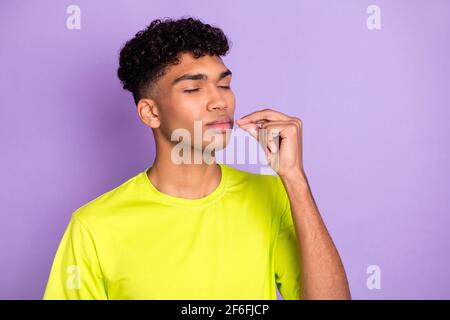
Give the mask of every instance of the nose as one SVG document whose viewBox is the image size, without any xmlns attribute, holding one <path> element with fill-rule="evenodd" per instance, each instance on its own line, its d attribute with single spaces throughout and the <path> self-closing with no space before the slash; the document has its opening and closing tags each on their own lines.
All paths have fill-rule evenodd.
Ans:
<svg viewBox="0 0 450 320">
<path fill-rule="evenodd" d="M 210 97 L 208 104 L 208 110 L 218 110 L 227 109 L 227 102 L 224 98 L 222 93 L 220 92 L 220 88 L 216 88 L 211 90 Z"/>
</svg>

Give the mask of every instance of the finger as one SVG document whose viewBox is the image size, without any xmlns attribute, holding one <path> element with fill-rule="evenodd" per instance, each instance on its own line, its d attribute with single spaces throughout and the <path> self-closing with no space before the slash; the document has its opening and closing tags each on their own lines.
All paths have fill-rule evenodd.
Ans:
<svg viewBox="0 0 450 320">
<path fill-rule="evenodd" d="M 270 163 L 271 151 L 271 150 L 268 145 L 268 138 L 265 130 L 259 130 L 258 135 L 260 144 L 264 151 L 269 163 Z"/>
<path fill-rule="evenodd" d="M 284 120 L 288 120 L 292 119 L 288 116 L 280 112 L 269 109 L 265 109 L 263 110 L 259 110 L 242 117 L 241 118 L 236 120 L 237 124 L 245 124 L 251 122 L 255 122 L 261 120 L 275 121 Z"/>
<path fill-rule="evenodd" d="M 281 130 L 277 128 L 272 128 L 274 129 L 269 129 L 267 133 L 268 137 L 268 145 L 272 153 L 276 153 L 278 150 L 279 142 L 279 138 L 280 132 Z"/>
<path fill-rule="evenodd" d="M 288 124 L 290 122 L 286 121 L 274 121 L 272 122 L 268 122 L 262 125 L 260 129 L 260 130 L 264 130 L 268 131 L 268 141 L 270 148 L 274 153 L 278 148 L 277 149 L 277 145 L 279 145 L 279 137 L 284 125 Z"/>
<path fill-rule="evenodd" d="M 273 122 L 265 124 L 259 129 L 262 130 L 270 130 L 279 129 L 278 134 L 281 138 L 285 138 L 287 131 L 285 130 L 289 129 L 298 130 L 298 124 L 294 121 L 284 121 L 280 122 Z"/>
<path fill-rule="evenodd" d="M 266 146 L 267 152 L 267 159 L 268 163 L 272 168 L 275 172 L 278 172 L 279 160 L 279 149 L 278 144 L 279 139 L 274 139 L 273 131 L 271 131 L 267 130 L 266 137 L 267 135 L 267 142 Z M 278 131 L 278 129 L 274 129 L 274 131 Z"/>
<path fill-rule="evenodd" d="M 245 125 L 240 126 L 240 128 L 246 131 L 257 140 L 259 141 L 259 136 L 258 138 L 259 132 L 259 128 L 256 124 L 250 123 Z"/>
<path fill-rule="evenodd" d="M 255 124 L 258 128 L 261 128 L 265 123 L 269 123 L 271 121 L 264 119 L 262 119 L 257 121 L 246 123 L 240 124 L 242 123 L 237 123 L 237 124 L 239 127 L 244 126 L 251 124 Z"/>
<path fill-rule="evenodd" d="M 251 123 L 244 125 L 240 126 L 242 129 L 248 132 L 256 139 L 263 149 L 265 153 L 266 157 L 268 157 L 270 153 L 270 150 L 267 145 L 267 139 L 266 135 L 265 130 L 261 131 L 257 125 L 252 123 Z"/>
<path fill-rule="evenodd" d="M 273 125 L 275 126 L 260 129 L 260 131 L 264 130 L 266 132 L 268 145 L 268 146 L 273 154 L 274 153 L 278 152 L 280 141 L 281 132 L 283 129 L 282 127 Z"/>
<path fill-rule="evenodd" d="M 261 129 L 262 125 L 264 125 L 266 123 L 270 123 L 270 120 L 264 119 L 260 119 L 260 120 L 252 122 L 249 123 L 254 123 L 258 125 Z"/>
<path fill-rule="evenodd" d="M 263 149 L 268 160 L 270 159 L 272 154 L 276 153 L 278 149 L 273 137 L 274 135 L 278 135 L 280 130 L 276 128 L 271 129 L 271 132 L 267 129 L 261 129 L 254 123 L 250 123 L 239 126 L 244 130 L 250 133 L 259 143 Z M 279 139 L 276 139 L 277 143 L 278 143 Z M 280 122 L 284 124 L 286 122 Z"/>
<path fill-rule="evenodd" d="M 288 125 L 296 125 L 295 121 L 290 119 L 291 120 L 276 121 L 272 121 L 266 122 L 262 124 L 261 123 L 261 128 L 265 128 L 272 127 Z"/>
</svg>

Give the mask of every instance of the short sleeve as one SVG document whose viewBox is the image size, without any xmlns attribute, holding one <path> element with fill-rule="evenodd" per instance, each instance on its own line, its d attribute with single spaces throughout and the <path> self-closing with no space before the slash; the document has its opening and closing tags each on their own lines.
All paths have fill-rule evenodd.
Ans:
<svg viewBox="0 0 450 320">
<path fill-rule="evenodd" d="M 74 213 L 65 231 L 56 253 L 52 266 L 43 298 L 45 300 L 90 300 L 94 299 L 102 300 L 107 298 L 104 281 L 93 238 Z"/>
<path fill-rule="evenodd" d="M 277 177 L 277 185 L 279 190 L 280 210 L 282 212 L 277 235 L 275 242 L 274 255 L 275 280 L 279 291 L 285 300 L 296 300 L 300 299 L 300 264 L 298 244 L 288 195 L 281 180 L 281 178 Z"/>
</svg>

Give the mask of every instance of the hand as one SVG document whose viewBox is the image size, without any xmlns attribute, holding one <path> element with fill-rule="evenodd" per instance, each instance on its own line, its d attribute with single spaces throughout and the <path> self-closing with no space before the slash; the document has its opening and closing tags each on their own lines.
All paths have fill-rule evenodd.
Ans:
<svg viewBox="0 0 450 320">
<path fill-rule="evenodd" d="M 281 177 L 284 178 L 304 173 L 302 154 L 302 121 L 298 118 L 289 116 L 279 112 L 269 109 L 264 109 L 249 114 L 236 120 L 237 125 L 251 134 L 260 143 L 264 150 L 269 164 L 274 171 Z"/>
</svg>

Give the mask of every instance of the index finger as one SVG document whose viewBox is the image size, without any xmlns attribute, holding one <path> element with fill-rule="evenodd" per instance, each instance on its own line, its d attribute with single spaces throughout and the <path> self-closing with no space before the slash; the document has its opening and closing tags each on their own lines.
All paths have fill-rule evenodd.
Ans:
<svg viewBox="0 0 450 320">
<path fill-rule="evenodd" d="M 263 110 L 259 110 L 251 113 L 238 119 L 237 120 L 238 124 L 246 124 L 250 122 L 255 122 L 263 120 L 273 121 L 288 120 L 292 119 L 288 116 L 280 112 L 273 110 L 269 109 L 265 109 Z"/>
</svg>

